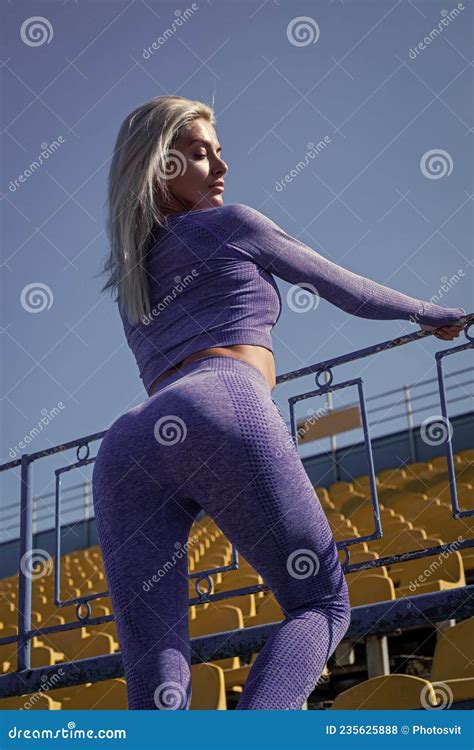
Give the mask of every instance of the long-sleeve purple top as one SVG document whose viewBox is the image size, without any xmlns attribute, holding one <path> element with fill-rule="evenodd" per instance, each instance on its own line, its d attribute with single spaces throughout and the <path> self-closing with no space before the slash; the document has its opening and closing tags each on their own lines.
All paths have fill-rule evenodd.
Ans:
<svg viewBox="0 0 474 750">
<path fill-rule="evenodd" d="M 466 314 L 464 308 L 447 308 L 409 296 L 342 267 L 290 235 L 258 210 L 240 203 L 177 214 L 168 219 L 166 228 L 158 227 L 154 230 L 147 257 L 151 308 L 150 316 L 134 325 L 123 315 L 122 320 L 127 341 L 135 357 L 142 381 L 146 389 L 163 372 L 194 352 L 210 347 L 243 344 L 261 345 L 273 352 L 271 332 L 281 313 L 281 296 L 272 274 L 307 290 L 354 316 L 372 319 L 413 319 L 420 324 L 439 326 L 455 323 Z"/>
</svg>

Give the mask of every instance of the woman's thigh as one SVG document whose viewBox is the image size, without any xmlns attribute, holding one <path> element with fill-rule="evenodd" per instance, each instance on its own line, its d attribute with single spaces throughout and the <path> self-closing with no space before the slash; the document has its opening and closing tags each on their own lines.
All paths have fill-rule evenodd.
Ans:
<svg viewBox="0 0 474 750">
<path fill-rule="evenodd" d="M 331 529 L 286 426 L 264 383 L 258 378 L 251 377 L 237 366 L 227 371 L 193 373 L 193 377 L 185 378 L 162 395 L 165 414 L 161 414 L 160 395 L 155 406 L 162 426 L 176 424 L 173 439 L 160 441 L 159 462 L 164 467 L 166 483 L 182 502 L 192 501 L 205 510 L 244 557 L 263 577 L 284 610 L 289 611 L 308 606 L 323 607 L 337 600 L 347 601 L 347 590 Z"/>
</svg>

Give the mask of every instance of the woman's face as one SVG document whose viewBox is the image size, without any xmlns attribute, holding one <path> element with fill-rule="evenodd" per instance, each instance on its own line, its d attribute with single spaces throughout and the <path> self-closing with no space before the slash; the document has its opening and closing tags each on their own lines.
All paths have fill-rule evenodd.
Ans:
<svg viewBox="0 0 474 750">
<path fill-rule="evenodd" d="M 223 206 L 223 178 L 228 168 L 221 156 L 221 148 L 214 128 L 205 118 L 198 118 L 187 127 L 176 141 L 175 146 L 170 155 L 168 187 L 172 197 L 170 201 L 164 201 L 162 207 L 165 213 L 181 212 L 189 210 L 197 210 Z M 214 186 L 217 181 L 218 185 Z"/>
</svg>

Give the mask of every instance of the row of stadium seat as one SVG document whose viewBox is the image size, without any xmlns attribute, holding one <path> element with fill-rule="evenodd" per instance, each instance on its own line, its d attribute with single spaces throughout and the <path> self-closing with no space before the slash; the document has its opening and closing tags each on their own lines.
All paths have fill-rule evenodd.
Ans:
<svg viewBox="0 0 474 750">
<path fill-rule="evenodd" d="M 391 554 L 438 545 L 444 541 L 473 537 L 471 518 L 452 520 L 450 504 L 442 496 L 447 484 L 446 459 L 441 457 L 424 464 L 411 464 L 400 469 L 386 470 L 377 474 L 376 481 L 381 504 L 383 539 L 350 546 L 350 563 L 364 561 Z M 454 546 L 449 554 L 364 570 L 346 574 L 352 606 L 465 585 L 465 572 L 472 571 L 472 552 L 468 550 L 457 551 Z M 191 637 L 283 620 L 283 613 L 271 592 L 265 591 L 189 607 L 189 625 Z M 119 647 L 115 624 L 111 621 L 100 625 L 86 626 L 67 632 L 42 635 L 32 641 L 32 666 L 36 667 L 117 652 Z M 315 487 L 337 540 L 372 532 L 373 521 L 368 477 L 358 477 L 352 482 L 337 482 L 327 488 Z M 61 556 L 62 598 L 71 598 L 107 588 L 100 549 L 96 546 Z M 211 518 L 192 525 L 188 553 L 188 563 L 190 574 L 231 563 L 232 546 Z M 46 575 L 33 582 L 32 626 L 52 626 L 76 621 L 74 607 L 54 608 L 53 576 Z M 17 631 L 17 579 L 15 575 L 0 582 L 0 637 L 15 635 Z M 238 657 L 217 660 L 211 664 L 222 671 L 218 673 L 228 697 L 242 690 L 252 663 L 256 657 L 255 653 L 248 664 Z M 263 578 L 239 555 L 239 569 L 212 575 L 215 592 L 264 583 Z M 456 476 L 474 481 L 474 451 L 465 451 L 455 455 Z M 0 646 L 0 672 L 16 670 L 16 645 Z M 92 602 L 92 617 L 112 614 L 109 597 Z M 413 481 L 423 482 L 423 492 L 403 489 Z M 189 579 L 189 597 L 196 597 L 195 580 Z M 81 688 L 64 688 L 72 695 Z M 467 491 L 472 488 L 471 481 L 463 482 Z M 459 532 L 459 522 L 463 525 L 464 535 Z M 95 682 L 93 689 L 104 684 Z M 200 700 L 198 689 L 194 700 Z"/>
</svg>

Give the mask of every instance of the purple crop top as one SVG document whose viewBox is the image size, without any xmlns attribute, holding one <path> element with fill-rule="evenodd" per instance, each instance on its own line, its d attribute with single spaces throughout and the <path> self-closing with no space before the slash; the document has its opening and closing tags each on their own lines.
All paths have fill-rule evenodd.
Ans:
<svg viewBox="0 0 474 750">
<path fill-rule="evenodd" d="M 191 354 L 208 347 L 241 344 L 261 345 L 272 351 L 271 331 L 281 314 L 281 296 L 272 274 L 311 291 L 352 315 L 373 319 L 408 319 L 415 315 L 418 323 L 439 326 L 453 323 L 466 314 L 464 308 L 447 308 L 411 297 L 343 268 L 288 234 L 269 218 L 250 206 L 234 202 L 225 206 L 187 212 L 170 217 L 166 228 L 154 228 L 147 258 L 152 313 L 142 322 L 133 326 L 125 316 L 121 316 L 127 341 L 135 357 L 141 378 L 146 391 L 159 375 Z"/>
</svg>

